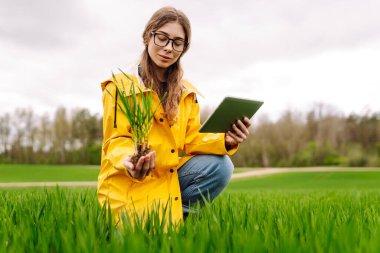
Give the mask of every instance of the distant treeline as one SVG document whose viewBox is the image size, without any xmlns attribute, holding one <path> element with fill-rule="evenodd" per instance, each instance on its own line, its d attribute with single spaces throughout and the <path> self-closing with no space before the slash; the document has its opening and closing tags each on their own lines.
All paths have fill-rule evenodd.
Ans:
<svg viewBox="0 0 380 253">
<path fill-rule="evenodd" d="M 380 113 L 369 113 L 362 115 L 352 114 L 348 116 L 344 116 L 332 111 L 326 110 L 327 106 L 319 105 L 314 109 L 305 114 L 287 111 L 275 122 L 261 118 L 257 125 L 253 125 L 252 133 L 247 142 L 241 145 L 239 153 L 232 157 L 233 161 L 239 166 L 279 167 L 294 166 L 380 166 Z"/>
<path fill-rule="evenodd" d="M 74 110 L 69 113 L 66 108 L 60 107 L 56 111 L 53 117 L 47 114 L 40 116 L 36 115 L 31 109 L 18 109 L 13 113 L 0 116 L 0 162 L 5 163 L 53 164 L 99 164 L 101 155 L 102 127 L 102 118 L 97 114 L 92 115 L 87 109 L 82 109 Z"/>
<path fill-rule="evenodd" d="M 240 146 L 239 150 L 232 158 L 236 166 L 259 167 L 310 166 L 328 165 L 347 166 L 380 166 L 380 113 L 367 113 L 360 115 L 353 114 L 346 116 L 328 109 L 325 105 L 318 105 L 312 110 L 304 114 L 297 112 L 286 111 L 278 120 L 274 121 L 263 117 L 254 120 L 248 140 Z M 56 111 L 53 117 L 47 114 L 41 116 L 36 114 L 30 109 L 18 109 L 13 113 L 0 115 L 0 163 L 61 164 L 100 164 L 102 136 L 102 117 L 98 114 L 91 114 L 88 109 L 80 109 L 69 111 L 61 106 Z M 202 121 L 211 111 L 206 108 L 202 113 Z"/>
</svg>

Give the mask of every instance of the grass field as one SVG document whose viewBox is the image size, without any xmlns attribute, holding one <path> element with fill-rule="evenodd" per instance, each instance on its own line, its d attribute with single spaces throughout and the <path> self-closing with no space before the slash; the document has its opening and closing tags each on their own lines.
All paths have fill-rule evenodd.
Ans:
<svg viewBox="0 0 380 253">
<path fill-rule="evenodd" d="M 380 171 L 363 172 L 345 171 L 341 171 L 337 172 L 297 172 L 278 174 L 260 177 L 253 180 L 249 178 L 245 179 L 241 179 L 234 181 L 228 186 L 228 190 L 232 192 L 249 192 L 261 190 L 264 191 L 271 191 L 275 190 L 280 191 L 294 190 L 299 191 L 338 190 L 361 190 L 380 189 Z"/>
<path fill-rule="evenodd" d="M 176 231 L 169 229 L 165 234 L 159 226 L 148 222 L 145 227 L 137 225 L 134 230 L 128 224 L 122 229 L 115 229 L 114 225 L 97 203 L 95 188 L 46 188 L 0 189 L 0 252 L 182 252 L 332 252 L 380 252 L 380 172 L 308 172 L 280 174 L 256 178 L 233 180 L 224 193 L 212 203 L 200 209 L 197 214 L 192 214 Z"/>
<path fill-rule="evenodd" d="M 73 165 L 33 165 L 23 164 L 25 165 L 17 164 L 0 164 L 0 183 L 17 182 L 50 182 L 73 181 L 96 181 L 99 170 L 99 166 Z M 247 172 L 253 169 L 247 168 L 236 168 L 234 172 L 238 173 Z"/>
<path fill-rule="evenodd" d="M 0 164 L 0 183 L 15 182 L 48 182 L 71 181 L 96 181 L 99 171 L 99 166 L 75 165 L 22 165 L 4 164 Z"/>
<path fill-rule="evenodd" d="M 83 181 L 97 181 L 97 177 L 99 172 L 99 166 L 75 165 L 47 165 L 7 164 L 0 164 L 0 183 L 21 182 L 60 182 Z M 244 167 L 245 168 L 235 168 L 234 173 L 237 174 L 251 171 L 256 169 Z M 370 168 L 376 172 L 380 172 L 380 168 Z M 276 186 L 276 182 L 275 184 L 269 184 L 271 188 Z M 318 174 L 324 176 L 328 176 L 328 174 Z M 284 181 L 280 178 L 284 175 L 280 175 L 278 179 Z M 353 169 L 361 169 L 359 168 L 350 168 Z M 256 185 L 256 187 L 260 187 L 260 185 Z M 288 182 L 292 185 L 291 181 Z"/>
</svg>

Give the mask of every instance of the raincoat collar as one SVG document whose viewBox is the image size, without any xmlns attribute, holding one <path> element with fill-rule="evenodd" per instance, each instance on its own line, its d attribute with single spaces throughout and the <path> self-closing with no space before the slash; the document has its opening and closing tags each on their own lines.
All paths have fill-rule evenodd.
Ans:
<svg viewBox="0 0 380 253">
<path fill-rule="evenodd" d="M 136 63 L 127 68 L 126 71 L 122 71 L 125 73 L 133 80 L 134 84 L 138 87 L 144 92 L 150 90 L 149 88 L 146 88 L 139 74 L 139 65 L 140 64 Z M 189 93 L 194 93 L 199 95 L 203 98 L 205 96 L 196 89 L 191 83 L 184 79 L 181 81 L 184 88 L 184 93 L 191 94 Z M 126 89 L 125 91 L 128 95 L 129 93 L 129 87 L 130 80 L 129 80 L 123 73 L 115 74 L 115 76 L 117 81 L 120 85 L 123 83 Z M 109 83 L 114 81 L 112 77 L 101 83 L 102 92 L 103 91 Z M 140 93 L 139 89 L 137 87 L 136 92 L 136 93 Z"/>
</svg>

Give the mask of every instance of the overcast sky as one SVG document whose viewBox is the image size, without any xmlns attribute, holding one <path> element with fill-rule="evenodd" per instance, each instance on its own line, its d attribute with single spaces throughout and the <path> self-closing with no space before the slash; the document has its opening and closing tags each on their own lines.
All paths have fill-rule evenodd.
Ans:
<svg viewBox="0 0 380 253">
<path fill-rule="evenodd" d="M 308 111 L 317 103 L 324 103 L 345 114 L 380 111 L 379 91 L 380 85 L 380 0 L 276 0 L 196 1 L 180 0 L 174 1 L 102 0 L 33 0 L 1 0 L 0 12 L 0 114 L 13 111 L 19 107 L 31 107 L 38 113 L 53 112 L 61 105 L 71 108 L 82 107 L 89 108 L 93 113 L 102 111 L 100 82 L 106 79 L 119 68 L 124 69 L 139 58 L 143 48 L 141 35 L 147 21 L 158 8 L 169 5 L 184 11 L 191 21 L 193 34 L 190 49 L 182 59 L 186 78 L 194 84 L 205 96 L 201 101 L 201 106 L 214 106 L 225 96 L 235 96 L 265 101 L 260 113 L 276 119 L 284 110 Z"/>
</svg>

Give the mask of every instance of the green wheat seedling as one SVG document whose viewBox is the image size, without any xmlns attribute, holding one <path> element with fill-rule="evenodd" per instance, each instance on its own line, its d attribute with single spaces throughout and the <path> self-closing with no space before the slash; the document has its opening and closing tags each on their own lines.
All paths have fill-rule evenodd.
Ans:
<svg viewBox="0 0 380 253">
<path fill-rule="evenodd" d="M 150 149 L 148 139 L 149 134 L 152 124 L 154 115 L 161 103 L 161 98 L 160 103 L 154 110 L 152 109 L 153 105 L 152 101 L 153 99 L 153 81 L 148 89 L 144 91 L 138 86 L 135 87 L 134 81 L 126 73 L 119 69 L 126 78 L 131 81 L 130 91 L 128 97 L 125 93 L 125 86 L 122 80 L 120 84 L 112 72 L 112 76 L 114 84 L 115 82 L 117 94 L 120 99 L 120 104 L 118 101 L 117 106 L 130 124 L 130 131 L 135 150 L 135 154 L 130 160 L 135 165 L 140 157 L 149 153 Z M 122 90 L 119 88 L 118 83 L 124 89 Z M 111 96 L 110 92 L 108 92 Z"/>
<path fill-rule="evenodd" d="M 96 197 L 96 189 L 90 188 L 65 187 L 10 189 L 0 189 L 0 252 L 111 252 L 115 253 L 136 252 L 158 253 L 162 252 L 201 253 L 218 252 L 222 253 L 233 252 L 243 253 L 258 252 L 334 252 L 355 253 L 359 252 L 378 253 L 380 249 L 380 190 L 378 184 L 374 184 L 371 190 L 364 184 L 376 181 L 365 175 L 354 183 L 363 182 L 361 187 L 355 188 L 332 189 L 324 188 L 323 184 L 313 190 L 284 190 L 279 188 L 288 183 L 279 179 L 280 184 L 274 186 L 281 190 L 272 190 L 273 185 L 264 178 L 256 178 L 247 180 L 252 187 L 259 181 L 264 188 L 250 188 L 244 192 L 243 182 L 234 181 L 235 193 L 226 191 L 212 203 L 201 208 L 195 207 L 195 212 L 190 214 L 185 222 L 178 224 L 163 223 L 158 214 L 152 211 L 146 214 L 144 222 L 124 216 L 123 225 L 119 226 L 110 208 L 100 206 Z M 302 183 L 311 176 L 307 174 L 293 182 L 297 185 Z M 323 177 L 321 181 L 330 179 Z M 331 179 L 332 184 L 337 182 Z"/>
</svg>

